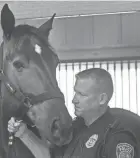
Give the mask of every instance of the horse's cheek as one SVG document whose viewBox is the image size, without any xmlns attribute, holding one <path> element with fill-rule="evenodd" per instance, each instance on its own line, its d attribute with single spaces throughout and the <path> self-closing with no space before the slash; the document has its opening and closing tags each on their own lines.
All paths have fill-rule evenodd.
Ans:
<svg viewBox="0 0 140 158">
<path fill-rule="evenodd" d="M 48 106 L 44 104 L 46 104 L 47 103 L 43 103 L 41 104 L 33 106 L 30 110 L 29 109 L 27 116 L 28 114 L 28 116 L 36 126 L 38 129 L 43 130 L 44 130 L 45 126 L 44 126 L 48 120 L 48 112 L 49 112 L 46 108 L 45 106 Z"/>
<path fill-rule="evenodd" d="M 24 92 L 27 93 L 32 93 L 36 95 L 41 94 L 43 91 L 44 93 L 44 86 L 42 82 L 39 77 L 38 77 L 36 73 L 34 73 L 31 71 L 27 71 L 25 70 L 22 74 L 22 75 L 18 77 L 19 83 L 19 85 Z"/>
</svg>

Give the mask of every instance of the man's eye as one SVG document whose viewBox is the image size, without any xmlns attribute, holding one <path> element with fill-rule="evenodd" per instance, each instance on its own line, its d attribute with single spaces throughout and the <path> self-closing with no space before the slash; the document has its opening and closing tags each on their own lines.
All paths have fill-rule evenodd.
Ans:
<svg viewBox="0 0 140 158">
<path fill-rule="evenodd" d="M 86 95 L 82 93 L 78 93 L 82 96 L 84 96 Z"/>
</svg>

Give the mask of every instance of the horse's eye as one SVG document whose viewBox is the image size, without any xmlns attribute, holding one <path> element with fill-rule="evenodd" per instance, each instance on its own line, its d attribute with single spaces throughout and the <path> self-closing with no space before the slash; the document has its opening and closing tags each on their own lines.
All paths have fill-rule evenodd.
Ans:
<svg viewBox="0 0 140 158">
<path fill-rule="evenodd" d="M 23 69 L 25 67 L 23 63 L 20 61 L 15 61 L 13 64 L 16 69 L 19 70 Z"/>
</svg>

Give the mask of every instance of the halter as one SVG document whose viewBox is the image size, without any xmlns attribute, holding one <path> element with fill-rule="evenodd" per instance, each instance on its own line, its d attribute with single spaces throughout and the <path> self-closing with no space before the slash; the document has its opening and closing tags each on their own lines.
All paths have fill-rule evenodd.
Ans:
<svg viewBox="0 0 140 158">
<path fill-rule="evenodd" d="M 54 90 L 48 92 L 48 91 L 43 93 L 36 96 L 25 96 L 25 94 L 24 94 L 19 90 L 15 88 L 15 87 L 8 79 L 5 75 L 3 71 L 4 70 L 0 70 L 0 81 L 3 82 L 9 93 L 19 101 L 20 103 L 18 107 L 19 107 L 16 112 L 15 116 L 16 120 L 21 120 L 30 108 L 37 104 L 41 103 L 47 100 L 56 99 L 54 98 L 63 99 L 63 94 L 59 91 L 55 89 L 56 90 L 52 89 Z M 8 145 L 9 143 L 10 147 L 13 143 L 13 133 L 10 133 Z"/>
</svg>

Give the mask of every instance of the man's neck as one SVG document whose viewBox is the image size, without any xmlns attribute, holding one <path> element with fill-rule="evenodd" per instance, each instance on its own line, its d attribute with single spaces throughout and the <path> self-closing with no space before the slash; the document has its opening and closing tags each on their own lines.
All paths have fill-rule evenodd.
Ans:
<svg viewBox="0 0 140 158">
<path fill-rule="evenodd" d="M 95 112 L 95 110 L 92 111 L 91 109 L 84 117 L 84 119 L 86 126 L 89 126 L 99 118 L 106 112 L 107 108 L 107 106 L 105 106 L 105 107 L 100 110 L 99 110 Z"/>
</svg>

